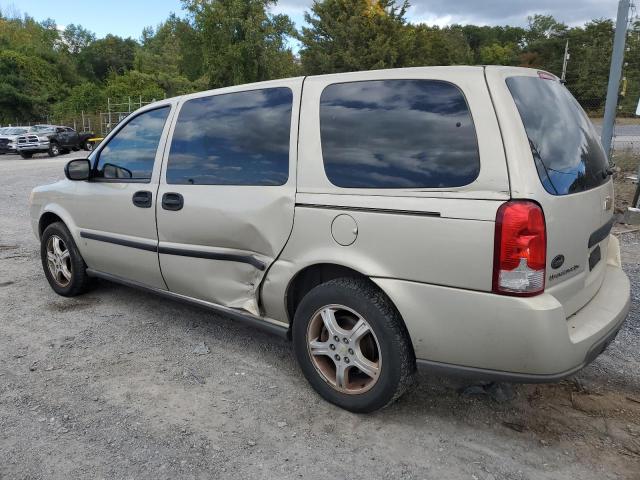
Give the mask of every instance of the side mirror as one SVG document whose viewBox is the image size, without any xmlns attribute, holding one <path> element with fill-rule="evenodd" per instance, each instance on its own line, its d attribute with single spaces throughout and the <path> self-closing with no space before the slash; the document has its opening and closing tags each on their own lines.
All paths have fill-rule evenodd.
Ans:
<svg viewBox="0 0 640 480">
<path fill-rule="evenodd" d="M 82 181 L 90 179 L 91 165 L 89 159 L 76 159 L 70 161 L 66 164 L 64 169 L 65 175 L 69 180 L 76 181 Z"/>
</svg>

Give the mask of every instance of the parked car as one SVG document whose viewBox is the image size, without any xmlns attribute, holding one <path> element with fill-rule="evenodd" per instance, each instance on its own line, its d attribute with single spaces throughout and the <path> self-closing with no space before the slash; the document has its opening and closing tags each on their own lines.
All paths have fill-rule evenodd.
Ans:
<svg viewBox="0 0 640 480">
<path fill-rule="evenodd" d="M 6 127 L 0 130 L 0 154 L 11 153 L 17 153 L 17 148 L 16 150 L 18 136 L 28 133 L 32 128 L 28 126 L 17 126 L 15 127 Z"/>
<path fill-rule="evenodd" d="M 620 330 L 630 306 L 630 284 L 621 267 L 619 241 L 610 232 L 613 222 L 613 186 L 608 160 L 589 119 L 562 83 L 552 74 L 523 68 L 462 66 L 385 70 L 285 79 L 204 92 L 161 101 L 138 110 L 119 125 L 88 158 L 68 162 L 63 181 L 34 189 L 30 198 L 33 229 L 40 240 L 43 269 L 52 290 L 66 297 L 83 293 L 92 277 L 115 281 L 228 314 L 231 318 L 290 337 L 303 374 L 323 398 L 351 411 L 368 412 L 389 404 L 407 388 L 418 365 L 440 372 L 520 382 L 553 382 L 575 373 L 597 357 Z"/>
<path fill-rule="evenodd" d="M 82 148 L 88 151 L 93 150 L 93 143 L 88 141 L 95 136 L 92 132 L 79 133 L 70 127 L 49 125 L 35 125 L 33 131 L 26 135 L 20 136 L 17 141 L 17 150 L 23 158 L 31 158 L 34 153 L 40 153 L 47 152 L 50 157 L 54 157 L 60 154 L 69 153 L 70 150 L 78 150 Z"/>
</svg>

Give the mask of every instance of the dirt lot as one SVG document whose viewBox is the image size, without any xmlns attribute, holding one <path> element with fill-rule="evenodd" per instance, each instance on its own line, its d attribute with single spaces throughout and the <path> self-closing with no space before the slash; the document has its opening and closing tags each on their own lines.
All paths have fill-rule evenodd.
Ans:
<svg viewBox="0 0 640 480">
<path fill-rule="evenodd" d="M 622 235 L 625 267 L 633 282 L 633 308 L 626 326 L 606 353 L 574 379 L 553 385 L 506 385 L 466 388 L 464 382 L 419 374 L 415 388 L 390 408 L 372 415 L 353 415 L 323 402 L 306 383 L 295 364 L 290 343 L 238 325 L 229 319 L 105 282 L 85 296 L 67 300 L 54 294 L 42 276 L 36 240 L 30 231 L 27 207 L 30 188 L 62 177 L 62 164 L 71 157 L 23 159 L 0 155 L 0 479 L 133 479 L 276 478 L 537 479 L 640 479 L 640 234 Z M 209 353 L 194 354 L 204 341 Z"/>
</svg>

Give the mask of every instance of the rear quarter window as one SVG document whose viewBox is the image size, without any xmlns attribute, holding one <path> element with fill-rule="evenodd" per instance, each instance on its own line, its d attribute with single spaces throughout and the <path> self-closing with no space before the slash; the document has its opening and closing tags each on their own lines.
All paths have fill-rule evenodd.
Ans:
<svg viewBox="0 0 640 480">
<path fill-rule="evenodd" d="M 320 125 L 322 150 L 325 172 L 330 182 L 339 187 L 348 188 L 404 189 L 415 188 L 447 188 L 463 186 L 473 182 L 479 174 L 480 163 L 477 139 L 472 117 L 465 98 L 460 89 L 451 83 L 433 80 L 377 80 L 334 84 L 327 86 L 322 93 L 320 101 Z"/>
<path fill-rule="evenodd" d="M 524 126 L 540 180 L 548 193 L 555 195 L 565 195 L 588 190 L 599 186 L 607 182 L 608 161 L 592 122 L 571 94 L 559 81 L 527 76 L 519 76 L 506 78 L 507 86 L 515 102 Z"/>
</svg>

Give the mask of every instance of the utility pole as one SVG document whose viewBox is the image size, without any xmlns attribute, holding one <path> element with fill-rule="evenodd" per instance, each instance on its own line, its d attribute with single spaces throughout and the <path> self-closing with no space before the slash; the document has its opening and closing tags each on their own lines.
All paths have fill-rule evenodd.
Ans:
<svg viewBox="0 0 640 480">
<path fill-rule="evenodd" d="M 627 28 L 630 5 L 630 0 L 620 0 L 618 7 L 617 18 L 610 70 L 601 140 L 606 154 L 610 156 L 614 125 L 617 109 L 620 83 L 624 54 Z"/>
<path fill-rule="evenodd" d="M 570 59 L 569 48 L 569 40 L 566 41 L 564 56 L 563 61 L 562 73 L 561 77 L 561 81 L 564 85 L 566 82 L 566 75 L 568 60 Z"/>
</svg>

